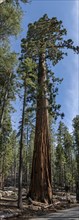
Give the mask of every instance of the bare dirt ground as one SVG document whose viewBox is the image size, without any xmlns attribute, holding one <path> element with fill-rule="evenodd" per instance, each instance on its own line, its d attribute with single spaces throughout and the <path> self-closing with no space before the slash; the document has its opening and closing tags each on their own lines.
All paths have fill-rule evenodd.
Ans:
<svg viewBox="0 0 79 220">
<path fill-rule="evenodd" d="M 26 191 L 27 190 L 23 189 L 23 209 L 21 210 L 20 211 L 17 207 L 17 189 L 15 189 L 8 187 L 10 188 L 5 188 L 5 190 L 3 191 L 0 190 L 0 220 L 5 219 L 17 220 L 19 219 L 22 220 L 34 218 L 44 215 L 47 215 L 51 213 L 55 213 L 59 211 L 57 210 L 61 210 L 77 206 L 75 195 L 70 195 L 70 201 L 67 201 L 66 195 L 65 192 L 56 192 L 53 196 L 53 204 L 49 205 L 40 203 L 29 203 L 27 199 L 26 198 Z"/>
</svg>

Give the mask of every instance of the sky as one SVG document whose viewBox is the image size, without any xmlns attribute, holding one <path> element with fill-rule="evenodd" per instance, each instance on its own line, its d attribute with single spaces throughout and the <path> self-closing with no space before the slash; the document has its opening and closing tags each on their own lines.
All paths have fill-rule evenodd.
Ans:
<svg viewBox="0 0 79 220">
<path fill-rule="evenodd" d="M 24 14 L 21 24 L 22 30 L 18 38 L 12 40 L 12 47 L 15 51 L 20 53 L 21 47 L 20 48 L 21 39 L 25 37 L 28 29 L 28 24 L 36 21 L 45 14 L 47 14 L 49 18 L 56 17 L 57 17 L 58 20 L 62 20 L 64 26 L 67 30 L 67 38 L 71 38 L 74 41 L 75 45 L 79 45 L 79 0 L 33 0 L 28 4 L 21 4 Z M 53 69 L 57 77 L 64 78 L 64 79 L 62 83 L 59 87 L 59 94 L 57 97 L 57 102 L 62 105 L 61 106 L 61 112 L 64 112 L 65 116 L 63 120 L 67 127 L 68 126 L 70 133 L 72 130 L 72 120 L 75 116 L 79 114 L 79 55 L 74 54 L 73 52 L 69 51 L 68 56 L 63 59 L 65 60 L 60 61 Z M 20 109 L 21 105 L 21 104 L 18 99 L 15 105 L 15 107 L 17 111 L 12 117 L 13 125 L 14 129 L 16 129 L 18 125 L 18 121 L 20 121 L 21 115 Z"/>
</svg>

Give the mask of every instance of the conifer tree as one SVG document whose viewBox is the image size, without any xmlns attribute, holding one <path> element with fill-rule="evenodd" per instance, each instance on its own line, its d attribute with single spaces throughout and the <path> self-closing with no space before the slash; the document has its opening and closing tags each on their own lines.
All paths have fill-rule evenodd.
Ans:
<svg viewBox="0 0 79 220">
<path fill-rule="evenodd" d="M 72 170 L 73 162 L 73 155 L 74 151 L 73 146 L 73 138 L 71 134 L 69 132 L 67 127 L 65 126 L 64 127 L 63 143 L 64 152 L 65 160 L 65 165 L 64 169 L 65 168 L 64 172 L 66 173 L 64 174 L 65 180 L 65 185 L 67 185 L 71 188 L 73 185 L 73 183 L 75 179 L 73 176 Z"/>
<path fill-rule="evenodd" d="M 20 128 L 19 132 L 20 136 L 20 145 L 19 162 L 19 179 L 18 196 L 18 207 L 21 208 L 22 208 L 22 184 L 23 168 L 23 154 L 24 138 L 24 131 L 25 125 L 28 124 L 24 122 L 29 119 L 26 117 L 25 116 L 25 112 L 27 115 L 27 110 L 29 107 L 29 100 L 31 99 L 29 95 L 30 95 L 30 91 L 31 89 L 33 93 L 35 87 L 35 83 L 33 82 L 36 78 L 34 74 L 34 73 L 36 66 L 35 62 L 32 61 L 32 59 L 28 58 L 26 59 L 22 62 L 20 64 L 18 71 L 20 79 L 22 83 L 21 82 L 21 86 L 24 92 L 23 96 L 22 113 L 22 117 L 20 123 Z"/>
<path fill-rule="evenodd" d="M 10 1 L 6 2 L 6 1 L 2 4 L 0 4 L 0 22 L 1 20 L 0 25 L 0 39 L 1 41 L 5 40 L 6 42 L 7 37 L 14 36 L 16 36 L 20 31 L 20 23 L 22 16 L 22 14 L 20 8 L 16 8 L 18 7 Z"/>
<path fill-rule="evenodd" d="M 20 24 L 22 17 L 23 12 L 21 6 L 20 2 L 21 4 L 21 2 L 26 3 L 29 1 L 27 0 L 9 0 L 11 1 L 7 0 L 1 0 L 0 3 L 0 22 L 1 20 L 0 25 L 0 40 L 6 40 L 6 38 L 10 36 L 14 36 L 18 34 L 20 30 Z"/>
<path fill-rule="evenodd" d="M 1 54 L 0 61 L 1 61 L 0 64 L 0 127 L 1 129 L 2 125 L 5 109 L 10 101 L 15 99 L 16 83 L 16 76 L 14 72 L 14 68 L 16 64 L 16 54 L 9 51 L 9 47 L 4 44 L 5 45 L 1 48 L 0 49 L 0 56 Z"/>
<path fill-rule="evenodd" d="M 17 1 L 13 0 L 14 1 L 10 1 L 6 0 L 7 1 L 1 1 L 2 4 L 0 4 L 0 41 L 0 98 L 1 102 L 0 109 L 0 128 L 1 128 L 5 107 L 8 100 L 8 98 L 10 102 L 11 98 L 13 99 L 13 95 L 12 97 L 8 97 L 10 96 L 9 93 L 13 93 L 13 86 L 15 76 L 14 71 L 16 63 L 16 55 L 13 51 L 13 54 L 10 50 L 9 38 L 12 36 L 16 36 L 20 31 L 20 24 L 22 16 L 22 10 L 19 3 L 20 3 L 20 0 L 17 6 Z M 26 2 L 28 1 L 23 1 Z M 11 87 L 12 85 L 12 89 Z M 15 92 L 15 89 L 14 90 Z"/>
<path fill-rule="evenodd" d="M 76 198 L 79 203 L 79 115 L 77 115 L 73 120 L 73 126 L 74 130 L 73 131 L 75 142 L 74 143 L 76 154 L 77 169 L 76 182 Z"/>
<path fill-rule="evenodd" d="M 73 138 L 69 132 L 68 129 L 65 124 L 60 121 L 57 133 L 57 139 L 56 156 L 56 162 L 55 160 L 56 167 L 56 171 L 58 171 L 56 176 L 56 181 L 58 186 L 62 187 L 62 186 L 64 187 L 66 185 L 72 187 L 73 187 L 73 183 L 75 180 L 75 178 L 73 176 L 73 172 L 72 168 L 73 164 L 73 156 L 74 152 L 73 147 Z"/>
<path fill-rule="evenodd" d="M 10 140 L 10 136 L 12 129 L 11 122 L 11 118 L 8 111 L 8 109 L 7 107 L 4 115 L 4 118 L 2 128 L 0 131 L 0 161 L 1 177 L 1 186 L 3 189 L 4 185 L 4 180 L 6 173 L 7 171 L 8 173 L 8 167 L 11 161 L 9 161 L 7 160 L 11 158 L 6 158 L 8 157 L 7 155 L 9 154 L 8 149 L 10 152 L 10 144 L 9 146 Z"/>
<path fill-rule="evenodd" d="M 52 111 L 54 115 L 54 113 L 60 106 L 55 105 L 55 106 L 50 103 L 51 99 L 50 97 L 51 95 L 47 82 L 48 82 L 47 78 L 49 75 L 52 82 L 52 71 L 48 71 L 47 68 L 47 62 L 52 60 L 52 64 L 55 65 L 61 60 L 65 57 L 63 56 L 68 54 L 66 52 L 66 47 L 67 49 L 71 49 L 75 52 L 78 53 L 79 51 L 79 47 L 74 47 L 72 39 L 64 40 L 64 37 L 67 33 L 66 29 L 62 26 L 62 21 L 58 21 L 56 17 L 50 19 L 46 14 L 44 16 L 37 21 L 32 24 L 28 24 L 28 30 L 27 34 L 26 39 L 22 39 L 22 59 L 29 57 L 33 59 L 37 64 L 38 66 L 37 70 L 38 82 L 37 96 L 36 99 L 37 101 L 36 120 L 35 138 L 34 145 L 34 150 L 32 166 L 31 182 L 30 183 L 29 195 L 31 198 L 36 200 L 45 202 L 46 200 L 50 203 L 52 200 L 51 174 L 50 157 L 50 141 L 49 128 L 48 109 Z M 39 156 L 39 161 L 38 159 Z"/>
</svg>

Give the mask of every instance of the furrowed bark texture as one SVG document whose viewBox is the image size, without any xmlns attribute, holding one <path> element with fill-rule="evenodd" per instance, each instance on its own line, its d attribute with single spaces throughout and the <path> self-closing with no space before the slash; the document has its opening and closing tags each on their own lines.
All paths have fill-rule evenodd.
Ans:
<svg viewBox="0 0 79 220">
<path fill-rule="evenodd" d="M 52 198 L 51 176 L 50 155 L 50 149 L 49 130 L 48 115 L 48 111 L 47 106 L 48 108 L 48 102 L 46 98 L 46 68 L 45 59 L 45 55 L 44 53 L 40 55 L 39 62 L 38 80 L 39 90 L 37 100 L 37 105 L 36 124 L 35 137 L 34 150 L 32 166 L 31 182 L 29 192 L 29 196 L 34 200 L 45 202 L 46 200 L 49 204 L 51 202 Z"/>
</svg>

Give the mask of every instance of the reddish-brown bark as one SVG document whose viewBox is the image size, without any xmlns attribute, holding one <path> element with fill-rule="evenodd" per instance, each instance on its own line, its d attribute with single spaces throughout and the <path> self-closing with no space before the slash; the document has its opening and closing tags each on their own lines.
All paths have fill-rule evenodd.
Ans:
<svg viewBox="0 0 79 220">
<path fill-rule="evenodd" d="M 39 89 L 37 100 L 37 105 L 36 122 L 35 139 L 34 146 L 34 150 L 32 167 L 31 182 L 29 191 L 29 195 L 33 200 L 42 201 L 44 202 L 47 201 L 50 203 L 52 199 L 52 194 L 51 179 L 51 175 L 50 156 L 50 143 L 49 132 L 48 113 L 48 101 L 46 97 L 46 71 L 45 58 L 45 54 L 41 54 L 39 61 L 38 81 Z"/>
</svg>

